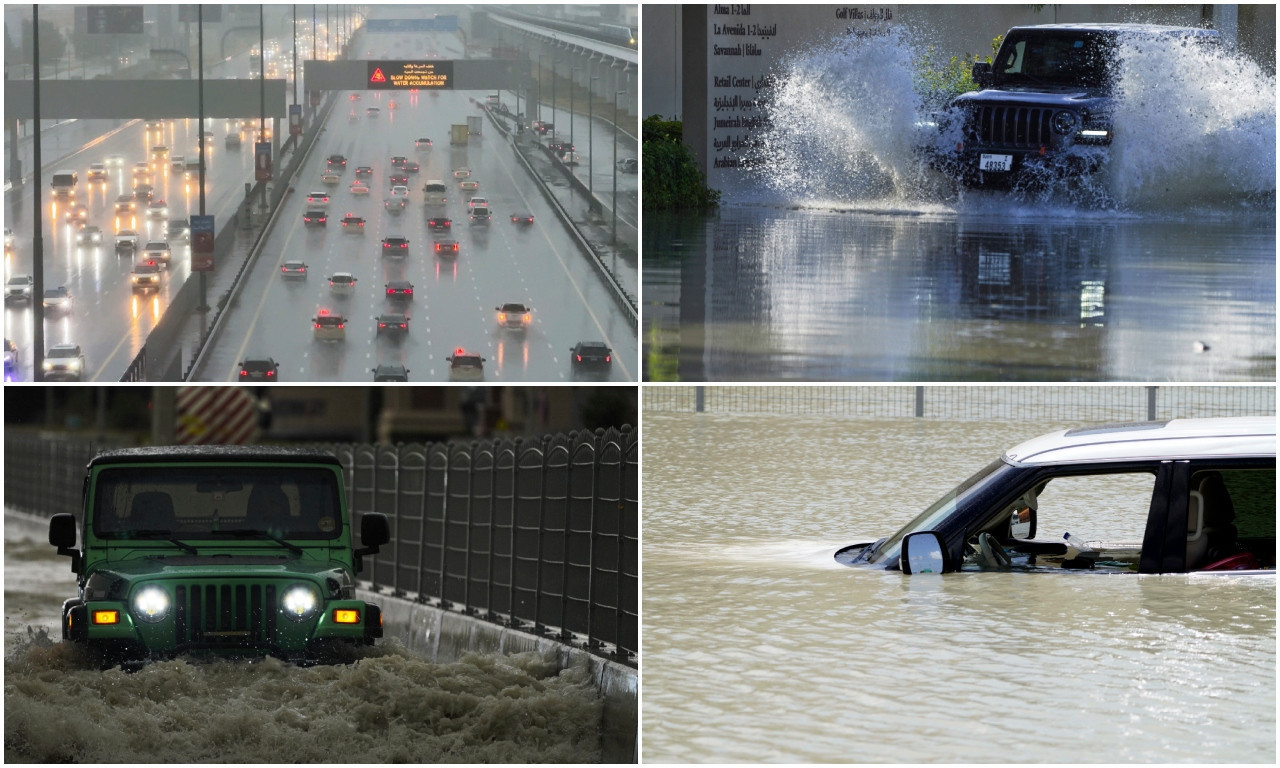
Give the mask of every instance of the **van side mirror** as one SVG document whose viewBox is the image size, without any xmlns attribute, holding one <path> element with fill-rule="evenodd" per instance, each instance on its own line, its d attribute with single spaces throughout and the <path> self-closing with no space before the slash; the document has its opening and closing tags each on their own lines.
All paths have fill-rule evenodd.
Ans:
<svg viewBox="0 0 1280 768">
<path fill-rule="evenodd" d="M 1011 512 L 1008 539 L 1029 540 L 1035 538 L 1037 525 L 1036 510 L 1030 507 L 1018 507 Z"/>
<path fill-rule="evenodd" d="M 361 519 L 361 542 L 363 546 L 354 551 L 356 572 L 362 571 L 363 566 L 363 556 L 376 554 L 382 545 L 388 543 L 390 539 L 389 524 L 386 515 L 381 513 L 365 513 Z"/>
<path fill-rule="evenodd" d="M 950 563 L 940 534 L 934 531 L 923 531 L 908 534 L 903 540 L 900 558 L 900 568 L 905 575 L 925 574 L 942 574 L 955 570 Z"/>
<path fill-rule="evenodd" d="M 972 80 L 981 88 L 985 88 L 989 86 L 993 79 L 993 75 L 992 64 L 987 62 L 976 62 L 972 65 L 971 74 Z"/>
<path fill-rule="evenodd" d="M 80 551 L 74 549 L 77 538 L 76 522 L 74 515 L 67 513 L 54 514 L 50 519 L 49 543 L 57 548 L 57 554 L 70 556 L 72 560 L 71 567 L 74 573 L 80 574 L 82 559 Z"/>
</svg>

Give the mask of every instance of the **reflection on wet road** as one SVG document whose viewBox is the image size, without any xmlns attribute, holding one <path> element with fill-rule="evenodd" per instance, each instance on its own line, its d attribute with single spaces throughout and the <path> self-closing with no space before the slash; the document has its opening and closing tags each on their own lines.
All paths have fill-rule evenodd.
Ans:
<svg viewBox="0 0 1280 768">
<path fill-rule="evenodd" d="M 996 206 L 976 212 L 802 209 L 743 205 L 727 207 L 712 219 L 691 221 L 649 216 L 644 251 L 645 380 L 1000 381 L 1270 381 L 1275 379 L 1275 217 L 1270 211 L 1161 218 Z"/>
</svg>

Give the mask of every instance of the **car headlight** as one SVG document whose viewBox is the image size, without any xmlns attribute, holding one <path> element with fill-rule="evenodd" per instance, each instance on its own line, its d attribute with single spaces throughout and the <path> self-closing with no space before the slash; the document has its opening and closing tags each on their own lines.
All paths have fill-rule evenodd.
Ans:
<svg viewBox="0 0 1280 768">
<path fill-rule="evenodd" d="M 289 618 L 299 621 L 304 621 L 313 617 L 318 609 L 319 598 L 315 591 L 310 587 L 300 585 L 292 588 L 285 592 L 281 603 L 283 611 Z"/>
<path fill-rule="evenodd" d="M 47 371 L 52 370 L 53 364 L 51 360 L 46 359 L 43 363 L 42 368 Z"/>
<path fill-rule="evenodd" d="M 166 618 L 169 613 L 171 602 L 167 593 L 161 587 L 151 586 L 138 591 L 133 600 L 134 613 L 139 619 L 151 623 L 157 623 Z"/>
<path fill-rule="evenodd" d="M 1055 132 L 1061 135 L 1068 135 L 1074 132 L 1078 124 L 1077 116 L 1073 112 L 1067 111 L 1060 111 L 1055 114 L 1052 119 L 1052 126 Z"/>
</svg>

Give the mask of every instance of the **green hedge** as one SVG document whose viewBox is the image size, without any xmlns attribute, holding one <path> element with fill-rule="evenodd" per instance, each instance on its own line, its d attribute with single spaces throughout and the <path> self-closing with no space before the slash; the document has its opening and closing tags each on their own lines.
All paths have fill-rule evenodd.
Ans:
<svg viewBox="0 0 1280 768">
<path fill-rule="evenodd" d="M 720 192 L 707 187 L 705 176 L 698 167 L 690 150 L 682 142 L 682 122 L 664 120 L 660 115 L 653 115 L 643 120 L 642 175 L 644 209 L 656 211 L 706 211 L 718 206 Z"/>
</svg>

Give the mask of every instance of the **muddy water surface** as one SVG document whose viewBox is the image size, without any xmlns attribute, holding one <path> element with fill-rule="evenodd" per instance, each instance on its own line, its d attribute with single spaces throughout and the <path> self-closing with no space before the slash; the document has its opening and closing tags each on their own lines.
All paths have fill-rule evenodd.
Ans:
<svg viewBox="0 0 1280 768">
<path fill-rule="evenodd" d="M 837 566 L 831 555 L 844 544 L 890 534 L 953 485 L 1016 442 L 1066 425 L 1011 422 L 980 423 L 644 412 L 644 600 L 643 757 L 646 762 L 1275 762 L 1276 752 L 1275 578 L 979 573 L 924 579 Z M 1107 529 L 1120 506 L 1103 496 L 1091 529 Z"/>
</svg>

